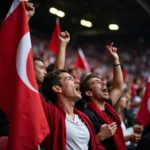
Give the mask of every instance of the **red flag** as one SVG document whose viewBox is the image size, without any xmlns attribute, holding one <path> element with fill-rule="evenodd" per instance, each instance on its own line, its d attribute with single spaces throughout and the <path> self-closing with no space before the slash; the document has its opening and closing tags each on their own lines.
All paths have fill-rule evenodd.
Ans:
<svg viewBox="0 0 150 150">
<path fill-rule="evenodd" d="M 141 103 L 140 109 L 138 114 L 137 117 L 136 121 L 144 126 L 144 127 L 149 123 L 150 119 L 150 77 L 149 75 L 148 82 L 146 87 L 146 91 L 145 94 Z"/>
<path fill-rule="evenodd" d="M 76 68 L 80 68 L 86 71 L 90 71 L 90 68 L 87 62 L 85 57 L 81 48 L 78 49 L 78 54 L 77 58 L 75 62 L 75 66 Z"/>
<path fill-rule="evenodd" d="M 14 0 L 10 10 L 0 29 L 0 90 L 0 107 L 5 113 L 9 121 L 10 125 L 8 145 L 8 150 L 30 150 L 37 149 L 37 147 L 43 140 L 49 132 L 49 130 L 45 115 L 43 109 L 35 78 L 33 64 L 33 58 L 31 48 L 31 43 L 29 30 L 27 16 L 25 8 L 24 2 L 20 0 Z"/>
<path fill-rule="evenodd" d="M 58 35 L 59 35 L 61 31 L 60 26 L 59 20 L 57 17 L 56 22 L 56 23 L 54 31 L 53 31 L 51 39 L 49 45 L 50 50 L 56 55 L 57 55 L 59 47 L 59 40 Z"/>
</svg>

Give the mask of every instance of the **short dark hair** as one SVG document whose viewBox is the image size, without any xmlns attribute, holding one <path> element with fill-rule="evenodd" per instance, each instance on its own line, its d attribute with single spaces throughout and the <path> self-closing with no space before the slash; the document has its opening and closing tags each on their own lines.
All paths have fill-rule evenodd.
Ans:
<svg viewBox="0 0 150 150">
<path fill-rule="evenodd" d="M 33 61 L 39 61 L 43 62 L 43 60 L 41 58 L 37 57 L 33 57 Z"/>
<path fill-rule="evenodd" d="M 96 78 L 98 77 L 94 74 L 90 74 L 88 75 L 87 75 L 81 83 L 80 86 L 80 92 L 81 90 L 82 97 L 84 100 L 88 100 L 89 98 L 90 97 L 86 96 L 85 92 L 91 90 L 88 82 L 91 78 Z"/>
<path fill-rule="evenodd" d="M 58 69 L 60 70 L 56 70 L 51 72 L 46 75 L 43 82 L 41 86 L 41 90 L 44 95 L 47 99 L 52 101 L 52 103 L 56 103 L 56 98 L 57 98 L 55 93 L 52 88 L 53 88 L 54 85 L 59 85 L 59 86 L 61 85 L 60 81 L 61 77 L 59 75 L 62 73 L 68 73 L 67 71 L 63 69 Z"/>
<path fill-rule="evenodd" d="M 47 73 L 54 71 L 54 63 L 49 65 L 48 66 L 46 69 Z"/>
<path fill-rule="evenodd" d="M 39 61 L 43 62 L 43 60 L 41 58 L 37 57 L 33 57 L 33 63 L 35 67 L 35 61 Z"/>
</svg>

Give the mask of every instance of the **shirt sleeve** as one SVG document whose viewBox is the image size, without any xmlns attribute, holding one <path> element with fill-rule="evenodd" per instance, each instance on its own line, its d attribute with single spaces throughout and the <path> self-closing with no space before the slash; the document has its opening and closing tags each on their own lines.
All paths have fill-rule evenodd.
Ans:
<svg viewBox="0 0 150 150">
<path fill-rule="evenodd" d="M 133 134 L 134 132 L 134 131 L 132 127 L 128 128 L 127 129 L 124 123 L 125 122 L 122 122 L 121 125 L 123 133 L 124 136 L 128 136 Z"/>
</svg>

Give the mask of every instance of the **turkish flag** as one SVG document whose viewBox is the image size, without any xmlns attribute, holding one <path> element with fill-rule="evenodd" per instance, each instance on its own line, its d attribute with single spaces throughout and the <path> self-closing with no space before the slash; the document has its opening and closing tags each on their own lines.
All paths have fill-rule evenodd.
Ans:
<svg viewBox="0 0 150 150">
<path fill-rule="evenodd" d="M 76 59 L 75 62 L 75 67 L 78 68 L 82 69 L 86 71 L 90 71 L 90 68 L 87 62 L 83 52 L 81 48 L 78 49 L 78 54 Z"/>
<path fill-rule="evenodd" d="M 9 12 L 8 13 L 6 18 L 2 24 L 0 30 L 0 91 L 0 107 L 5 113 L 9 121 L 10 125 L 8 144 L 8 150 L 30 150 L 37 149 L 37 147 L 49 133 L 49 129 L 43 109 L 35 78 L 34 70 L 33 65 L 33 58 L 31 48 L 31 43 L 29 30 L 27 16 L 25 8 L 24 2 L 20 0 L 14 0 Z"/>
<path fill-rule="evenodd" d="M 57 55 L 59 47 L 59 40 L 58 35 L 59 35 L 61 31 L 60 26 L 59 20 L 57 17 L 56 22 L 56 23 L 54 31 L 53 31 L 51 39 L 49 45 L 49 49 L 56 55 Z"/>
<path fill-rule="evenodd" d="M 150 78 L 149 76 L 148 81 L 146 88 L 145 94 L 141 103 L 140 109 L 136 119 L 136 121 L 144 126 L 144 127 L 149 123 L 150 119 Z"/>
</svg>

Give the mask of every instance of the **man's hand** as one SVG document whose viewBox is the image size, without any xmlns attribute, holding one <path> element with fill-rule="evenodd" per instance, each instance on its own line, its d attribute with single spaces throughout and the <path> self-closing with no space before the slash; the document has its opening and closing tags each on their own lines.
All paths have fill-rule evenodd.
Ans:
<svg viewBox="0 0 150 150">
<path fill-rule="evenodd" d="M 98 140 L 101 141 L 102 141 L 114 135 L 115 131 L 116 133 L 117 126 L 115 122 L 114 122 L 110 124 L 109 125 L 105 124 L 102 125 L 98 134 L 97 135 Z"/>
<path fill-rule="evenodd" d="M 113 43 L 109 43 L 111 44 L 108 46 L 107 45 L 107 49 L 109 53 L 113 59 L 115 62 L 115 60 L 119 60 L 119 57 L 117 53 L 117 48 L 115 47 L 113 47 Z"/>
<path fill-rule="evenodd" d="M 69 43 L 70 39 L 70 35 L 66 30 L 65 32 L 61 32 L 58 36 L 60 43 L 60 45 L 67 45 Z"/>
<path fill-rule="evenodd" d="M 28 1 L 23 2 L 25 3 L 26 11 L 28 19 L 29 21 L 31 18 L 31 16 L 32 18 L 35 13 L 35 8 L 33 7 L 33 3 L 32 3 Z"/>
<path fill-rule="evenodd" d="M 135 133 L 137 133 L 141 134 L 143 130 L 143 126 L 138 124 L 136 124 L 132 127 Z"/>
<path fill-rule="evenodd" d="M 131 136 L 130 134 L 129 141 L 131 141 L 133 143 L 138 143 L 141 138 L 141 135 L 139 134 L 132 134 Z"/>
</svg>

